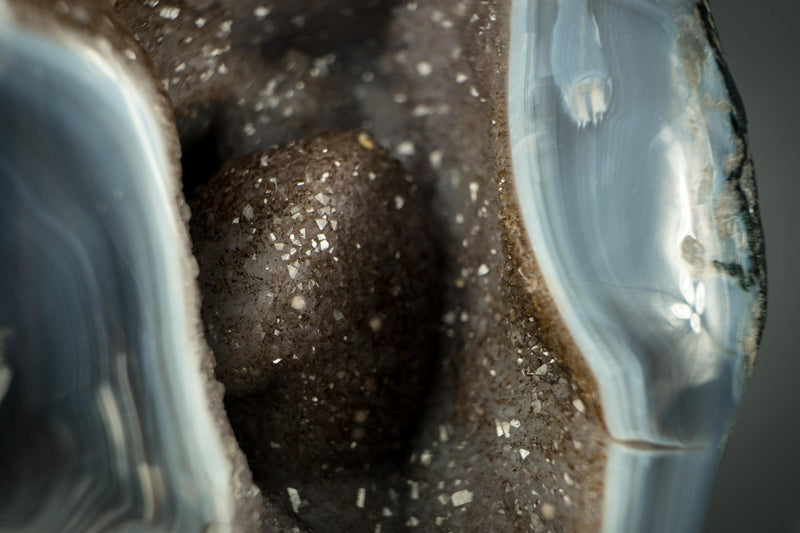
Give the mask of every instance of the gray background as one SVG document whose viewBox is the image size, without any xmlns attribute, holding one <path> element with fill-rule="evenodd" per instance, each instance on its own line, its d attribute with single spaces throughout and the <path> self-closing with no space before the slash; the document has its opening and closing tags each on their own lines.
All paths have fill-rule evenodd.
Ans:
<svg viewBox="0 0 800 533">
<path fill-rule="evenodd" d="M 800 334 L 797 308 L 800 295 L 798 280 L 800 261 L 800 182 L 797 175 L 800 162 L 800 137 L 798 133 L 800 94 L 800 2 L 773 0 L 712 0 L 712 9 L 729 66 L 745 104 L 755 165 L 766 244 L 768 277 L 768 318 L 760 355 L 740 408 L 733 434 L 728 443 L 712 497 L 704 533 L 739 532 L 800 532 L 800 372 L 800 359 L 792 337 Z"/>
</svg>

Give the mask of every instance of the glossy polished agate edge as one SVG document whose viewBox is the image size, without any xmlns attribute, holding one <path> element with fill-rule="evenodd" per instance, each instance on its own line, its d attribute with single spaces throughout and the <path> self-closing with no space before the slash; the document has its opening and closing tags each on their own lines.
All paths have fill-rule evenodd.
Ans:
<svg viewBox="0 0 800 533">
<path fill-rule="evenodd" d="M 700 529 L 710 484 L 756 351 L 763 320 L 765 286 L 761 234 L 741 112 L 718 53 L 704 3 L 686 0 L 643 1 L 517 0 L 512 2 L 509 74 L 509 126 L 517 196 L 532 250 L 561 320 L 597 382 L 604 420 L 611 436 L 604 506 L 605 531 L 671 531 L 675 521 L 657 522 L 659 505 L 676 516 L 681 531 Z"/>
<path fill-rule="evenodd" d="M 613 442 L 609 447 L 606 469 L 605 498 L 602 521 L 604 532 L 636 532 L 663 533 L 700 531 L 704 520 L 707 500 L 714 482 L 714 474 L 719 461 L 719 448 L 687 449 L 683 448 L 659 449 L 638 448 Z"/>
<path fill-rule="evenodd" d="M 647 442 L 663 446 L 716 445 L 727 429 L 756 348 L 762 301 L 762 282 L 748 233 L 755 222 L 743 209 L 746 203 L 731 178 L 732 166 L 745 147 L 731 119 L 732 104 L 725 81 L 693 11 L 694 2 L 628 2 L 592 2 L 588 28 L 601 39 L 588 47 L 602 46 L 603 67 L 586 65 L 563 76 L 574 80 L 559 87 L 548 63 L 582 61 L 581 50 L 572 50 L 576 57 L 554 51 L 549 44 L 569 40 L 551 35 L 559 29 L 557 2 L 514 2 L 509 98 L 513 156 L 518 196 L 533 250 L 561 316 L 599 383 L 609 433 L 619 440 Z M 587 82 L 605 71 L 607 80 Z"/>
<path fill-rule="evenodd" d="M 6 397 L 0 405 L 0 529 L 17 531 L 184 530 L 199 531 L 208 526 L 229 524 L 233 518 L 230 462 L 209 406 L 207 377 L 200 365 L 205 350 L 199 330 L 189 243 L 181 212 L 174 145 L 156 113 L 157 90 L 139 65 L 138 77 L 104 39 L 85 37 L 69 30 L 48 32 L 17 25 L 9 12 L 2 12 L 0 30 L 0 217 L 4 230 L 0 239 L 0 294 L 0 320 L 8 331 L 3 357 L 13 372 Z"/>
</svg>

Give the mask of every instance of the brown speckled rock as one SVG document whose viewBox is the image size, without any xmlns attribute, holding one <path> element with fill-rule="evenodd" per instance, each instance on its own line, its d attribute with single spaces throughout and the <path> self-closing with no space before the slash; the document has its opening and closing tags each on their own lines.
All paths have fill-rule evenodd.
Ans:
<svg viewBox="0 0 800 533">
<path fill-rule="evenodd" d="M 116 0 L 112 3 L 118 15 L 148 53 L 157 76 L 172 100 L 184 152 L 185 182 L 189 196 L 197 184 L 206 180 L 227 162 L 273 144 L 281 144 L 327 130 L 343 130 L 367 126 L 368 118 L 362 110 L 352 88 L 357 85 L 367 86 L 374 76 L 375 67 L 372 63 L 383 48 L 383 35 L 396 1 L 390 0 L 348 0 L 332 2 L 327 0 L 188 0 L 182 1 Z"/>
<path fill-rule="evenodd" d="M 327 275 L 327 264 L 310 264 L 293 280 L 277 249 L 268 258 L 243 252 L 210 263 L 200 257 L 201 273 L 214 268 L 220 284 L 236 262 L 257 269 L 261 260 L 284 268 L 270 283 L 277 327 L 254 326 L 250 309 L 268 300 L 245 301 L 254 291 L 247 287 L 223 305 L 227 322 L 252 325 L 239 339 L 251 344 L 262 335 L 270 339 L 267 358 L 281 362 L 229 365 L 230 349 L 217 344 L 220 375 L 231 374 L 227 410 L 259 483 L 267 489 L 269 521 L 281 512 L 316 530 L 392 531 L 414 526 L 426 531 L 591 531 L 600 528 L 606 439 L 594 384 L 552 320 L 553 309 L 526 240 L 514 198 L 505 105 L 509 0 L 461 0 L 381 2 L 328 1 L 163 1 L 154 7 L 144 0 L 117 0 L 116 7 L 148 52 L 175 108 L 184 156 L 186 194 L 230 161 L 249 153 L 312 136 L 325 129 L 367 129 L 411 173 L 430 212 L 426 215 L 442 264 L 426 294 L 441 296 L 439 308 L 417 318 L 413 325 L 437 328 L 432 367 L 419 384 L 421 368 L 405 370 L 406 386 L 413 390 L 380 399 L 386 410 L 365 412 L 361 388 L 366 381 L 339 377 L 341 358 L 311 360 L 291 346 L 343 347 L 341 321 L 331 323 L 332 302 L 353 302 L 352 292 L 307 284 L 306 274 Z M 247 245 L 247 203 L 262 236 L 261 206 L 248 199 L 265 197 L 243 173 L 249 166 L 276 179 L 295 168 L 321 164 L 310 152 L 291 155 L 311 140 L 270 152 L 268 168 L 251 158 L 234 163 L 227 186 L 215 177 L 216 189 L 239 188 L 243 197 L 235 200 L 230 190 L 210 202 L 230 202 L 228 218 L 217 223 Z M 400 219 L 372 217 L 359 194 L 341 190 L 340 209 L 352 205 L 350 222 L 372 235 L 386 235 L 388 244 L 408 234 Z M 266 208 L 283 221 L 275 241 L 291 247 L 290 233 L 301 226 L 276 203 L 322 206 L 304 192 L 318 185 L 310 183 Z M 406 420 L 409 399 L 419 402 L 420 416 L 415 432 L 370 433 L 354 440 L 354 430 L 382 427 L 396 400 L 398 421 Z M 340 154 L 343 166 L 386 159 L 353 142 L 357 151 Z M 347 327 L 361 332 L 348 342 L 371 340 L 371 307 Z M 371 452 L 401 443 L 401 450 L 378 465 Z M 331 245 L 337 252 L 354 245 L 341 228 Z M 359 394 L 333 399 L 320 391 L 333 382 L 333 390 L 356 390 Z M 197 248 L 227 246 L 222 238 L 208 242 L 194 230 Z M 316 324 L 328 334 L 288 336 Z M 382 318 L 380 331 L 408 335 Z M 181 7 L 174 20 L 160 16 L 161 8 Z M 325 451 L 318 448 L 331 433 L 338 445 Z M 209 333 L 213 345 L 223 339 L 224 330 Z M 351 367 L 364 375 L 362 362 L 350 361 Z M 368 283 L 342 274 L 342 282 Z M 307 220 L 306 239 L 316 222 Z M 340 450 L 350 439 L 356 448 Z M 377 344 L 394 345 L 386 336 Z"/>
<path fill-rule="evenodd" d="M 259 485 L 274 495 L 287 496 L 286 486 L 298 490 L 322 524 L 333 518 L 318 510 L 334 500 L 347 482 L 319 482 L 338 468 L 347 468 L 352 476 L 378 476 L 382 471 L 394 469 L 413 433 L 436 354 L 435 331 L 440 308 L 436 288 L 440 275 L 425 202 L 413 179 L 365 132 L 322 135 L 240 159 L 201 188 L 193 206 L 192 234 L 199 265 L 207 338 L 217 357 L 217 377 L 227 388 L 226 406 Z"/>
</svg>

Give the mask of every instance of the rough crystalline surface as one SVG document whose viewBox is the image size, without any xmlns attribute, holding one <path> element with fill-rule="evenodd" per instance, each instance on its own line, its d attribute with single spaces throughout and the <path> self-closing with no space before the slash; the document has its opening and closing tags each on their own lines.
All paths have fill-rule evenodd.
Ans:
<svg viewBox="0 0 800 533">
<path fill-rule="evenodd" d="M 325 134 L 270 152 L 257 152 L 235 162 L 200 189 L 193 206 L 192 234 L 200 267 L 207 337 L 217 357 L 217 375 L 231 394 L 241 395 L 272 387 L 272 377 L 304 374 L 303 368 L 332 366 L 361 368 L 384 367 L 369 391 L 384 387 L 389 377 L 398 384 L 376 395 L 400 400 L 404 382 L 422 385 L 434 353 L 431 333 L 439 310 L 434 286 L 439 275 L 429 215 L 412 176 L 403 172 L 368 133 Z M 346 356 L 343 360 L 330 359 L 332 353 Z"/>
<path fill-rule="evenodd" d="M 360 489 L 372 504 L 392 505 L 385 488 L 404 455 L 422 408 L 436 356 L 436 324 L 441 311 L 436 289 L 440 272 L 426 208 L 414 180 L 365 131 L 340 134 L 325 134 L 268 152 L 259 152 L 237 161 L 201 188 L 193 208 L 192 234 L 199 265 L 207 339 L 217 355 L 217 376 L 228 389 L 226 406 L 258 483 L 276 498 L 285 498 L 289 486 L 303 497 L 301 515 L 316 527 L 352 523 L 361 511 L 352 501 Z"/>
<path fill-rule="evenodd" d="M 319 479 L 302 486 L 286 477 L 260 476 L 273 500 L 305 524 L 335 523 L 341 529 L 379 526 L 388 531 L 406 526 L 503 531 L 596 529 L 602 495 L 604 432 L 598 416 L 591 378 L 540 337 L 548 323 L 532 296 L 530 262 L 522 259 L 519 219 L 506 199 L 510 159 L 506 146 L 505 71 L 507 8 L 462 1 L 435 5 L 400 3 L 370 24 L 377 30 L 356 47 L 341 37 L 320 56 L 313 46 L 298 45 L 262 59 L 259 77 L 245 76 L 230 66 L 249 49 L 232 45 L 224 57 L 230 75 L 241 81 L 205 103 L 212 110 L 205 134 L 186 128 L 186 140 L 205 139 L 221 160 L 272 143 L 286 143 L 331 125 L 330 112 L 337 127 L 362 126 L 376 145 L 385 146 L 413 178 L 422 195 L 413 201 L 405 195 L 404 209 L 424 209 L 442 263 L 429 299 L 441 303 L 433 322 L 438 337 L 429 390 L 420 400 L 421 414 L 397 462 L 363 466 L 368 453 L 358 445 L 340 456 L 359 459 L 346 465 L 333 460 L 312 465 L 281 466 L 287 472 L 319 473 Z M 276 439 L 244 416 L 232 415 L 237 426 L 261 445 L 250 465 L 274 465 L 281 458 L 298 457 L 291 434 L 299 422 L 272 419 Z M 286 286 L 285 319 L 298 327 L 329 324 L 334 309 L 312 316 L 310 307 L 303 313 L 293 308 L 289 290 L 297 284 L 280 255 L 272 255 L 281 268 L 272 287 Z M 309 165 L 308 188 L 316 188 L 323 173 L 337 170 L 317 152 L 297 152 L 308 145 L 304 141 L 267 154 L 300 166 Z M 378 423 L 382 414 L 361 409 L 336 413 L 347 421 L 340 442 L 364 424 Z M 170 79 L 169 90 L 181 114 L 192 108 L 180 105 L 193 87 L 165 66 L 159 75 Z M 250 157 L 228 176 L 235 184 L 246 178 L 254 188 L 256 179 L 240 176 L 249 167 L 279 179 L 281 170 Z M 285 379 L 341 385 L 340 369 L 332 365 L 303 377 L 287 374 Z M 244 236 L 249 226 L 242 203 L 232 206 L 221 225 Z M 243 396 L 231 390 L 228 403 L 231 413 L 253 411 L 256 395 Z M 296 386 L 284 389 L 283 403 L 295 402 L 298 413 L 313 406 L 314 393 L 289 394 Z M 385 230 L 375 226 L 370 206 L 349 215 L 375 236 Z M 268 369 L 271 374 L 301 363 L 290 356 L 292 352 L 273 354 L 282 360 Z M 214 37 L 214 46 L 223 49 L 238 38 L 236 21 L 229 37 Z M 158 22 L 153 35 L 142 35 L 143 42 L 155 42 L 171 25 Z M 318 305 L 320 288 L 312 287 L 303 297 L 307 306 Z M 177 20 L 193 21 L 206 12 L 184 10 Z M 298 204 L 324 207 L 305 192 Z M 359 157 L 376 154 L 355 143 L 349 139 Z M 298 249 L 284 231 L 279 242 Z M 298 27 L 299 42 L 314 38 Z M 195 218 L 207 217 L 195 202 Z M 318 125 L 307 120 L 317 108 Z M 276 331 L 262 328 L 271 341 Z M 316 23 L 310 15 L 305 21 L 309 28 Z M 343 165 L 353 159 L 341 152 Z M 190 152 L 184 168 L 192 169 Z M 345 356 L 329 355 L 334 362 Z"/>
</svg>

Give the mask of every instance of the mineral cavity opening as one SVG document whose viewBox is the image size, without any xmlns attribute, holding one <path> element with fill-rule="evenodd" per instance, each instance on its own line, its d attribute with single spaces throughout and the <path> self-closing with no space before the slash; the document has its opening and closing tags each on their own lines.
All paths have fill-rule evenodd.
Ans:
<svg viewBox="0 0 800 533">
<path fill-rule="evenodd" d="M 364 3 L 358 37 L 314 34 L 313 28 L 326 19 L 309 17 L 305 26 L 262 46 L 264 62 L 286 68 L 273 78 L 255 81 L 253 95 L 244 90 L 244 104 L 225 99 L 198 113 L 178 114 L 183 148 L 184 190 L 190 199 L 192 239 L 199 266 L 206 337 L 216 356 L 216 377 L 226 386 L 225 411 L 264 497 L 311 527 L 364 523 L 364 509 L 378 506 L 390 513 L 389 524 L 403 516 L 402 503 L 390 498 L 406 468 L 438 363 L 442 268 L 439 222 L 433 212 L 429 187 L 393 161 L 369 125 L 377 122 L 384 133 L 407 119 L 386 79 L 379 78 L 390 3 Z M 318 133 L 327 129 L 349 133 Z"/>
<path fill-rule="evenodd" d="M 207 109 L 197 109 L 195 117 L 181 116 L 177 117 L 179 130 L 190 130 L 193 134 L 184 134 L 181 143 L 182 154 L 181 156 L 183 192 L 188 200 L 194 197 L 198 186 L 208 181 L 213 175 L 219 171 L 222 164 L 218 151 L 219 140 L 217 130 L 213 122 L 213 112 Z"/>
</svg>

